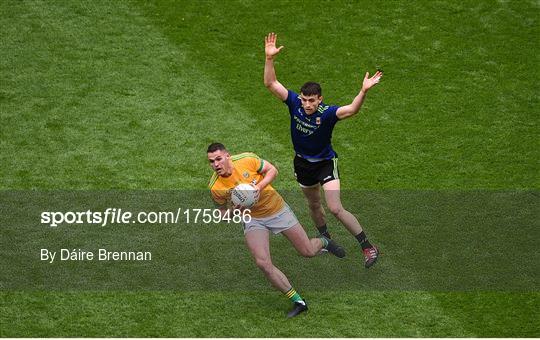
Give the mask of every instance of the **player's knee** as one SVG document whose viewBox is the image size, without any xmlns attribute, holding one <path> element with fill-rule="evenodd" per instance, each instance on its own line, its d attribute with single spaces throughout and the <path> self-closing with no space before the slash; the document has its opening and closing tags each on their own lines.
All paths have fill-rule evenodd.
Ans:
<svg viewBox="0 0 540 340">
<path fill-rule="evenodd" d="M 337 217 L 337 216 L 341 214 L 344 210 L 343 206 L 340 204 L 336 204 L 332 205 L 329 205 L 328 208 L 333 215 Z"/>
</svg>

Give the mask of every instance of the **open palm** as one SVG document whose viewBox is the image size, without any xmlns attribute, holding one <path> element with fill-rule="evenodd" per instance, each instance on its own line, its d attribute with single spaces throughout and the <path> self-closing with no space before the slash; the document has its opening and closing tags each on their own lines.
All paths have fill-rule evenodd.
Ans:
<svg viewBox="0 0 540 340">
<path fill-rule="evenodd" d="M 283 47 L 284 46 L 280 46 L 278 49 L 276 46 L 277 39 L 277 35 L 274 33 L 269 33 L 265 38 L 265 53 L 267 57 L 272 57 L 279 53 Z"/>
<path fill-rule="evenodd" d="M 366 72 L 363 82 L 363 84 L 362 89 L 365 91 L 369 90 L 370 88 L 379 83 L 380 80 L 383 74 L 381 71 L 377 71 L 370 79 L 369 74 L 369 72 Z"/>
</svg>

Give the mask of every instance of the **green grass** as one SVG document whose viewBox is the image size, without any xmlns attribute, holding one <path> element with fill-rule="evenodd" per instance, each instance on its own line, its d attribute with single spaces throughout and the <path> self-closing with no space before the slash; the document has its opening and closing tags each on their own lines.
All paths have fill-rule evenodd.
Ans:
<svg viewBox="0 0 540 340">
<path fill-rule="evenodd" d="M 289 305 L 276 293 L 268 292 L 220 293 L 203 291 L 193 292 L 128 293 L 124 292 L 105 293 L 101 292 L 68 293 L 8 293 L 2 295 L 2 303 L 13 307 L 2 313 L 19 322 L 2 331 L 2 336 L 19 336 L 23 334 L 45 337 L 53 334 L 57 336 L 120 337 L 130 336 L 151 337 L 425 337 L 529 337 L 539 333 L 535 322 L 536 308 L 539 302 L 537 294 L 482 293 L 374 292 L 320 292 L 310 297 L 313 305 L 309 314 L 290 320 L 283 320 L 282 313 Z M 514 305 L 520 305 L 521 309 L 515 310 Z M 529 328 L 519 327 L 529 323 Z"/>
<path fill-rule="evenodd" d="M 538 119 L 539 55 L 539 7 L 536 1 L 482 1 L 354 2 L 154 1 L 156 2 L 0 1 L 0 115 L 1 260 L 0 337 L 102 336 L 211 337 L 475 337 L 538 337 L 539 286 L 537 241 L 540 144 Z M 111 189 L 127 189 L 136 199 L 125 204 L 146 208 L 199 204 L 185 189 L 196 189 L 195 196 L 202 195 L 210 174 L 204 151 L 210 142 L 220 140 L 234 152 L 253 151 L 274 163 L 281 170 L 275 186 L 286 194 L 302 222 L 310 221 L 293 177 L 286 107 L 269 94 L 262 84 L 263 36 L 274 30 L 285 48 L 276 61 L 277 75 L 286 86 L 297 90 L 306 80 L 320 81 L 328 104 L 347 104 L 357 92 L 364 72 L 381 66 L 386 73 L 381 84 L 370 92 L 359 116 L 337 125 L 333 145 L 339 154 L 345 206 L 355 213 L 385 254 L 373 270 L 364 271 L 353 239 L 330 218 L 332 231 L 350 252 L 347 260 L 338 262 L 331 257 L 300 259 L 282 237 L 271 240 L 274 259 L 310 303 L 310 313 L 295 320 L 283 320 L 289 303 L 269 286 L 248 257 L 239 227 L 192 225 L 94 228 L 90 226 L 47 228 L 38 224 L 40 210 L 91 206 L 104 207 L 122 202 L 122 194 L 96 194 Z M 102 245 L 119 247 L 146 246 L 159 257 L 149 265 L 97 265 L 59 264 L 47 266 L 36 259 L 40 247 L 98 247 Z M 60 193 L 58 202 L 48 190 L 75 190 Z"/>
<path fill-rule="evenodd" d="M 277 187 L 295 186 L 290 167 L 291 151 L 285 107 L 272 97 L 262 85 L 263 35 L 275 29 L 286 48 L 276 62 L 278 76 L 285 85 L 297 89 L 307 78 L 321 81 L 328 103 L 347 104 L 358 91 L 363 72 L 381 65 L 386 71 L 384 83 L 369 93 L 362 115 L 338 125 L 334 144 L 341 157 L 344 185 L 349 188 L 538 188 L 538 127 L 534 108 L 538 106 L 538 54 L 537 5 L 533 2 L 491 2 L 391 4 L 317 3 L 307 9 L 300 5 L 229 1 L 222 4 L 191 2 L 124 3 L 113 6 L 106 2 L 87 4 L 75 2 L 23 2 L 7 1 L 2 3 L 2 76 L 2 183 L 4 188 L 202 188 L 208 173 L 202 150 L 212 140 L 222 140 L 235 152 L 252 150 L 274 161 L 283 171 Z M 317 20 L 318 13 L 329 14 Z M 187 159 L 192 166 L 181 166 Z"/>
<path fill-rule="evenodd" d="M 30 193 L 24 192 L 3 193 L 1 197 L 3 236 L 0 249 L 3 266 L 4 288 L 28 290 L 175 290 L 241 291 L 256 289 L 266 290 L 268 285 L 254 265 L 242 240 L 241 226 L 232 224 L 187 223 L 183 215 L 178 223 L 158 224 L 66 225 L 51 227 L 39 223 L 41 211 L 103 211 L 108 207 L 120 207 L 125 211 L 176 211 L 178 207 L 211 206 L 206 192 L 195 191 L 102 193 L 82 192 Z M 492 291 L 529 292 L 537 290 L 540 283 L 537 273 L 540 256 L 535 250 L 539 232 L 537 198 L 534 192 L 475 192 L 460 193 L 394 191 L 388 192 L 353 192 L 345 191 L 342 199 L 351 210 L 359 213 L 371 236 L 382 249 L 384 261 L 368 272 L 361 269 L 362 257 L 355 240 L 332 218 L 330 222 L 332 235 L 348 250 L 348 256 L 343 261 L 327 255 L 308 260 L 298 256 L 284 237 L 272 238 L 274 262 L 289 276 L 299 291 L 325 289 L 371 291 Z M 152 251 L 153 262 L 64 262 L 57 260 L 51 265 L 38 260 L 41 248 L 59 252 L 63 248 L 88 250 L 97 253 L 98 249 Z M 284 192 L 290 205 L 301 221 L 309 221 L 300 192 Z"/>
</svg>

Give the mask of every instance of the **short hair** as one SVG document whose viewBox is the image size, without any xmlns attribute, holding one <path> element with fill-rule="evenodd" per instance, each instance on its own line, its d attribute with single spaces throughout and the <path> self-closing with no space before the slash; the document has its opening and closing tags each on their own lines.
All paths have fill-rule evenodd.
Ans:
<svg viewBox="0 0 540 340">
<path fill-rule="evenodd" d="M 211 153 L 219 150 L 222 151 L 227 151 L 226 147 L 221 143 L 217 142 L 213 142 L 215 143 L 212 143 L 208 146 L 207 153 Z"/>
<path fill-rule="evenodd" d="M 317 95 L 318 96 L 322 96 L 322 90 L 321 85 L 315 82 L 307 82 L 301 87 L 300 92 L 303 94 L 307 96 Z"/>
</svg>

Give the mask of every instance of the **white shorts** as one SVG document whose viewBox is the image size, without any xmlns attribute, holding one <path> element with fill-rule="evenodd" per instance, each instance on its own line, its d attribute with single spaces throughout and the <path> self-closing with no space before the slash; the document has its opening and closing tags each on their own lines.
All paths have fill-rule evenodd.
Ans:
<svg viewBox="0 0 540 340">
<path fill-rule="evenodd" d="M 253 230 L 266 230 L 270 231 L 275 234 L 280 233 L 290 228 L 299 223 L 295 215 L 286 202 L 283 208 L 279 212 L 274 215 L 268 217 L 258 218 L 252 218 L 250 222 L 244 224 L 244 234 L 245 234 Z"/>
</svg>

